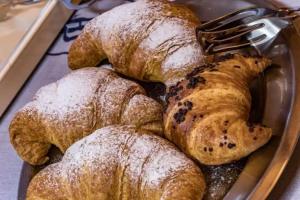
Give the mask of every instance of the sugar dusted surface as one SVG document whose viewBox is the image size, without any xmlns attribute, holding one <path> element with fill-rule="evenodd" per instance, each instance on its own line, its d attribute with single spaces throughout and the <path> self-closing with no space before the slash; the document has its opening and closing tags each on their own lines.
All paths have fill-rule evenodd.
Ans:
<svg viewBox="0 0 300 200">
<path fill-rule="evenodd" d="M 59 184 L 64 183 L 60 193 L 65 193 L 64 189 L 70 187 L 78 191 L 83 190 L 83 187 L 89 191 L 101 191 L 105 193 L 118 193 L 116 185 L 124 185 L 121 187 L 130 187 L 132 191 L 132 195 L 138 195 L 133 193 L 140 190 L 140 195 L 144 193 L 146 199 L 153 199 L 147 195 L 147 190 L 153 191 L 158 195 L 163 193 L 162 188 L 169 181 L 174 182 L 174 177 L 181 174 L 191 173 L 193 177 L 198 177 L 200 182 L 203 181 L 201 174 L 197 166 L 182 153 L 177 150 L 174 146 L 165 140 L 152 134 L 137 132 L 133 126 L 110 126 L 98 130 L 91 135 L 73 144 L 66 152 L 62 160 L 54 165 L 50 165 L 40 172 L 43 176 L 48 190 L 57 190 Z M 92 185 L 85 177 L 94 177 Z M 31 187 L 39 187 L 34 178 Z M 68 195 L 74 195 L 75 191 L 68 191 Z M 131 182 L 123 182 L 124 177 Z M 200 185 L 191 181 L 191 185 Z M 132 198 L 140 198 L 137 196 L 132 196 Z M 57 176 L 58 179 L 52 178 Z"/>
<path fill-rule="evenodd" d="M 35 97 L 34 106 L 42 113 L 48 117 L 57 117 L 58 119 L 62 119 L 71 112 L 79 112 L 81 107 L 85 106 L 91 102 L 93 98 L 91 94 L 95 93 L 95 89 L 98 88 L 98 82 L 94 81 L 95 79 L 95 75 L 99 69 L 94 69 L 77 71 L 72 73 L 64 78 L 56 82 L 42 88 L 38 91 Z"/>
</svg>

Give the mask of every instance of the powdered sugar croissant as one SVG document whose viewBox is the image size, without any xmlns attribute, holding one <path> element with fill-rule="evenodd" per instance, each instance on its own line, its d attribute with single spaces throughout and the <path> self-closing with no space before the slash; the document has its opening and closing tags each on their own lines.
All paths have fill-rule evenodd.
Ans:
<svg viewBox="0 0 300 200">
<path fill-rule="evenodd" d="M 205 189 L 205 182 L 202 174 L 199 168 L 173 145 L 162 138 L 135 128 L 131 126 L 110 126 L 98 130 L 72 145 L 66 152 L 62 160 L 55 164 L 50 165 L 40 172 L 32 179 L 27 192 L 27 200 L 55 200 L 62 199 L 83 200 L 85 199 L 94 200 L 198 200 L 202 199 Z"/>
<path fill-rule="evenodd" d="M 98 65 L 96 64 L 107 57 L 116 70 L 122 74 L 142 80 L 146 80 L 164 82 L 174 82 L 182 78 L 182 74 L 190 72 L 193 68 L 203 64 L 203 56 L 202 51 L 195 34 L 195 29 L 200 23 L 198 17 L 190 10 L 184 6 L 169 2 L 165 0 L 140 0 L 133 3 L 130 3 L 119 6 L 91 20 L 85 27 L 83 31 L 70 47 L 68 59 L 69 65 L 72 69 Z"/>
<path fill-rule="evenodd" d="M 121 78 L 111 71 L 106 69 L 92 68 L 86 68 L 73 72 L 56 82 L 48 85 L 40 89 L 35 96 L 33 100 L 23 107 L 15 116 L 10 125 L 10 138 L 12 144 L 21 158 L 31 164 L 36 165 L 43 164 L 48 160 L 47 153 L 51 145 L 55 145 L 63 152 L 72 144 L 76 141 L 91 133 L 97 129 L 108 125 L 117 124 L 132 124 L 142 129 L 151 131 L 157 134 L 162 134 L 162 108 L 156 101 L 146 96 L 142 87 L 135 83 Z"/>
</svg>

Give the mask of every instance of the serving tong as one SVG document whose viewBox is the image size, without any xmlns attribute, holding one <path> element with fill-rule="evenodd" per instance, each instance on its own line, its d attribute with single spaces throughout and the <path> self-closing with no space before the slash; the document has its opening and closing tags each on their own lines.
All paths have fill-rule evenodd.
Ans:
<svg viewBox="0 0 300 200">
<path fill-rule="evenodd" d="M 196 28 L 196 32 L 197 38 L 206 54 L 214 54 L 249 47 L 253 47 L 260 53 L 267 49 L 277 37 L 282 30 L 291 24 L 292 20 L 299 16 L 297 14 L 300 10 L 300 8 L 288 9 L 290 8 L 283 8 L 276 10 L 268 8 L 256 7 L 250 7 L 233 12 L 207 22 Z"/>
</svg>

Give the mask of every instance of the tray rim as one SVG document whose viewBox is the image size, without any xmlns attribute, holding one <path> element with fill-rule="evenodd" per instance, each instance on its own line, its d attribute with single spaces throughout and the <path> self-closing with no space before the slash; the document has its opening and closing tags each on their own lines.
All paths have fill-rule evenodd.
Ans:
<svg viewBox="0 0 300 200">
<path fill-rule="evenodd" d="M 294 77 L 291 78 L 293 79 L 292 102 L 290 112 L 287 119 L 287 123 L 279 145 L 275 153 L 273 158 L 257 184 L 247 198 L 247 199 L 251 200 L 262 199 L 266 199 L 278 181 L 284 170 L 290 158 L 293 153 L 300 136 L 300 123 L 296 121 L 300 118 L 300 69 L 296 66 L 300 66 L 300 60 L 296 60 L 293 64 L 293 73 Z M 300 16 L 293 24 L 296 34 L 292 36 L 289 41 L 289 49 L 294 48 L 298 45 L 300 45 L 300 35 L 297 28 L 300 28 Z M 300 57 L 300 51 L 290 51 L 293 57 Z M 293 41 L 296 40 L 297 42 Z"/>
</svg>

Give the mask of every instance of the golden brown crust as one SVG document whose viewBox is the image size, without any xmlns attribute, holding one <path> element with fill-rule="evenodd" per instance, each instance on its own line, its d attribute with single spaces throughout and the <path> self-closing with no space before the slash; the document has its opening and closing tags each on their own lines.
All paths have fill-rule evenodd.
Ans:
<svg viewBox="0 0 300 200">
<path fill-rule="evenodd" d="M 66 152 L 62 160 L 58 163 L 48 166 L 34 177 L 29 186 L 27 193 L 27 200 L 61 200 L 65 199 L 76 200 L 88 199 L 107 200 L 172 200 L 176 199 L 187 200 L 194 200 L 202 199 L 205 189 L 205 182 L 202 174 L 199 168 L 173 145 L 167 141 L 155 135 L 138 130 L 132 126 L 110 126 L 98 130 L 81 140 L 72 145 Z"/>
<path fill-rule="evenodd" d="M 158 134 L 162 134 L 162 110 L 160 105 L 150 98 L 145 96 L 145 92 L 142 87 L 135 83 L 119 77 L 113 72 L 109 70 L 96 68 L 86 68 L 75 71 L 56 82 L 48 85 L 40 89 L 35 96 L 32 102 L 30 102 L 18 112 L 16 114 L 10 125 L 10 140 L 20 157 L 31 164 L 35 165 L 44 164 L 47 160 L 47 153 L 52 144 L 56 146 L 63 152 L 73 143 L 97 129 L 108 125 L 117 124 L 132 124 Z"/>
<path fill-rule="evenodd" d="M 95 18 L 85 26 L 84 30 L 71 46 L 68 59 L 70 68 L 75 69 L 89 66 L 93 63 L 95 64 L 105 57 L 107 57 L 117 71 L 128 76 L 138 79 L 165 82 L 173 82 L 179 79 L 184 71 L 189 72 L 195 67 L 203 63 L 203 57 L 201 48 L 197 41 L 195 34 L 195 29 L 200 23 L 198 17 L 190 10 L 186 7 L 162 0 L 142 0 L 119 6 Z"/>
<path fill-rule="evenodd" d="M 93 67 L 97 65 L 101 60 L 105 59 L 104 53 L 100 50 L 99 52 L 96 46 L 95 46 L 92 38 L 89 33 L 84 33 L 79 35 L 77 39 L 72 45 L 72 50 L 73 51 L 68 54 L 69 60 L 69 65 L 74 67 L 72 67 L 72 69 L 76 69 L 84 67 Z"/>
<path fill-rule="evenodd" d="M 269 60 L 262 58 L 249 58 L 238 55 L 236 55 L 225 61 L 209 65 L 207 68 L 203 67 L 197 68 L 191 73 L 186 76 L 186 80 L 181 81 L 169 91 L 168 99 L 169 105 L 164 117 L 165 130 L 165 134 L 168 139 L 176 143 L 180 148 L 203 164 L 212 165 L 222 164 L 234 161 L 246 156 L 268 142 L 272 134 L 271 129 L 258 125 L 249 124 L 247 123 L 251 106 L 251 97 L 248 86 L 249 82 L 269 65 Z"/>
</svg>

